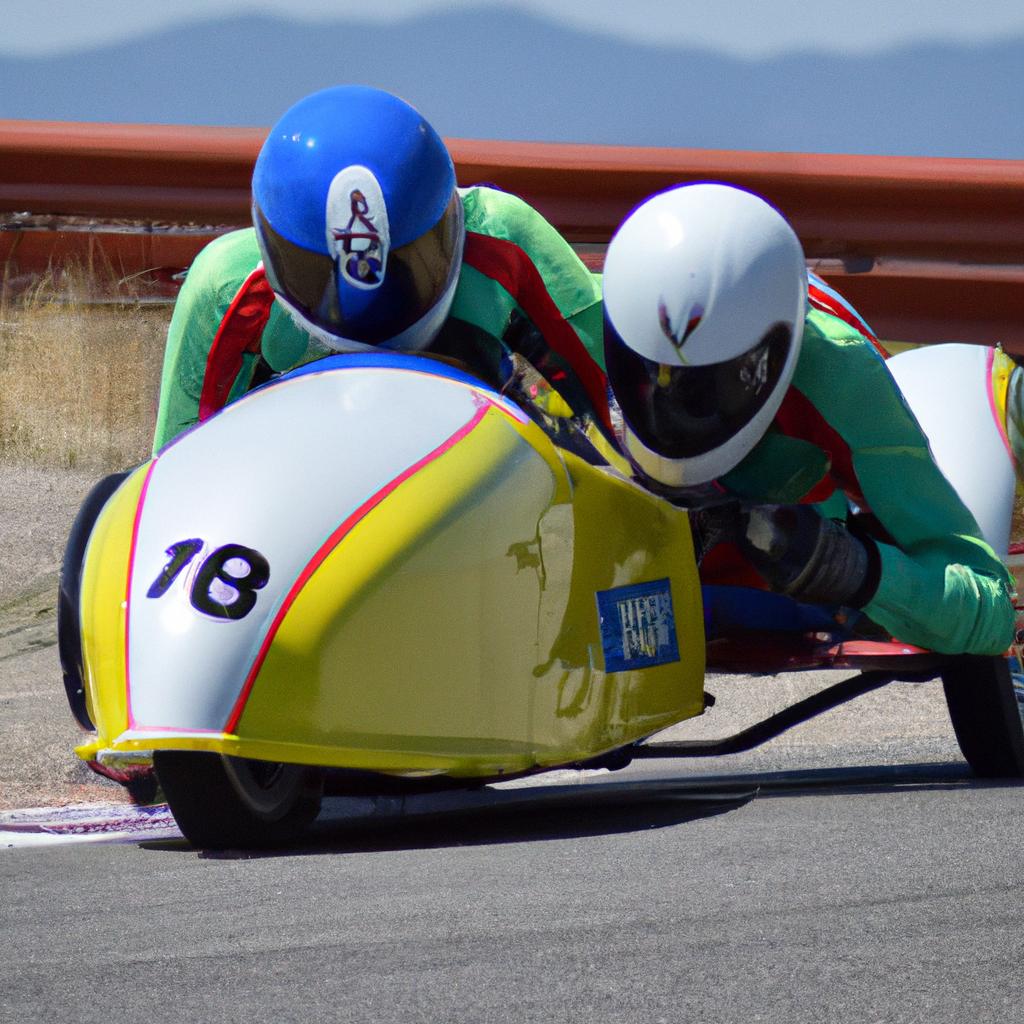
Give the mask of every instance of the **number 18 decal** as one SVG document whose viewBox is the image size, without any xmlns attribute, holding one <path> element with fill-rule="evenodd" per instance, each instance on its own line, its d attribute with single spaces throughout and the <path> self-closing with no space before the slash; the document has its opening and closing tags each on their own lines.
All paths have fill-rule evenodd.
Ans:
<svg viewBox="0 0 1024 1024">
<path fill-rule="evenodd" d="M 266 586 L 270 576 L 269 564 L 263 555 L 251 548 L 238 544 L 227 544 L 218 548 L 205 558 L 199 566 L 190 589 L 190 602 L 194 608 L 204 614 L 217 618 L 232 620 L 244 618 L 256 604 L 258 590 Z M 174 582 L 204 547 L 204 541 L 196 538 L 176 542 L 166 550 L 169 559 L 147 591 L 147 598 L 158 599 L 165 594 Z"/>
</svg>

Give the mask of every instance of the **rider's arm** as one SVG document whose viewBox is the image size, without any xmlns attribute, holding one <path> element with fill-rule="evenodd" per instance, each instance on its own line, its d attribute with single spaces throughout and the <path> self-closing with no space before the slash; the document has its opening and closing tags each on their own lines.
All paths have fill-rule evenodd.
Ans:
<svg viewBox="0 0 1024 1024">
<path fill-rule="evenodd" d="M 540 406 L 543 411 L 611 435 L 606 379 L 603 369 L 603 338 L 600 282 L 550 223 L 520 198 L 485 186 L 461 190 L 466 216 L 466 243 L 461 274 L 447 326 L 433 346 L 435 351 L 457 357 L 526 406 Z M 547 397 L 542 401 L 533 399 L 533 385 L 519 386 L 534 373 L 544 380 L 540 389 Z"/>
<path fill-rule="evenodd" d="M 175 303 L 165 349 L 153 450 L 157 451 L 173 438 L 197 422 L 200 397 L 208 353 L 220 322 L 240 282 L 218 272 L 222 262 L 219 253 L 232 246 L 231 235 L 217 239 L 200 252 L 190 267 Z"/>
<path fill-rule="evenodd" d="M 572 316 L 568 317 L 568 321 L 582 340 L 591 357 L 604 371 L 605 367 L 603 335 L 604 326 L 603 311 L 603 303 L 599 297 L 595 297 L 590 304 Z M 600 278 L 595 275 L 595 282 L 600 288 Z"/>
<path fill-rule="evenodd" d="M 852 498 L 874 515 L 889 537 L 877 544 L 880 561 L 879 587 L 863 609 L 869 617 L 903 641 L 949 653 L 999 654 L 1012 640 L 1014 618 L 1010 594 L 1010 578 L 1001 561 L 980 537 L 976 522 L 933 461 L 927 443 L 882 360 L 867 341 L 836 318 L 813 312 L 808 319 L 807 339 L 794 382 L 834 434 L 833 473 L 843 479 Z"/>
<path fill-rule="evenodd" d="M 480 186 L 460 190 L 465 208 L 467 233 L 499 243 L 493 263 L 481 268 L 493 286 L 484 303 L 469 288 L 457 295 L 453 315 L 469 320 L 501 338 L 513 312 L 526 315 L 541 334 L 546 332 L 548 312 L 571 325 L 588 357 L 603 368 L 603 336 L 600 276 L 591 273 L 561 234 L 539 212 L 517 196 L 490 188 Z M 466 259 L 472 276 L 474 262 L 472 245 Z"/>
<path fill-rule="evenodd" d="M 223 235 L 205 247 L 192 264 L 180 291 L 172 316 L 165 352 L 153 452 L 199 421 L 200 398 L 211 371 L 210 352 L 225 317 L 259 263 L 260 255 L 252 228 Z M 235 362 L 231 360 L 230 381 L 223 381 L 229 402 L 241 396 L 250 386 L 260 350 L 273 370 L 284 370 L 298 362 L 306 350 L 309 340 L 274 303 L 266 328 L 256 336 Z"/>
</svg>

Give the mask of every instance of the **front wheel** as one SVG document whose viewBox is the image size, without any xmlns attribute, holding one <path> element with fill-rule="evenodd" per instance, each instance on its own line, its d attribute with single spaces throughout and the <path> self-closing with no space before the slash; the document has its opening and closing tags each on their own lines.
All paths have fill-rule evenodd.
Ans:
<svg viewBox="0 0 1024 1024">
<path fill-rule="evenodd" d="M 324 777 L 320 770 L 306 766 L 275 763 L 193 751 L 154 751 L 154 764 L 159 781 L 175 819 L 186 838 L 196 847 L 214 849 L 276 845 L 295 840 L 319 813 Z"/>
<path fill-rule="evenodd" d="M 85 554 L 89 538 L 102 510 L 129 473 L 121 472 L 105 477 L 95 484 L 85 498 L 73 523 L 64 552 L 57 597 L 57 629 L 58 651 L 66 694 L 73 715 L 84 730 L 95 729 L 88 710 L 85 691 L 80 616 L 80 588 Z"/>
<path fill-rule="evenodd" d="M 975 774 L 982 777 L 1024 778 L 1024 691 L 1011 673 L 1008 659 L 1000 656 L 990 657 L 965 655 L 952 659 L 941 675 L 948 708 L 960 749 Z"/>
</svg>

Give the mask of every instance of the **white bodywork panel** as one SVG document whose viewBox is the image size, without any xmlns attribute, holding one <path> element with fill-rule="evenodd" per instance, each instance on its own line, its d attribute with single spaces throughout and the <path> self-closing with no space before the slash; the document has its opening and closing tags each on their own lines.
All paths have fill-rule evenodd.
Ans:
<svg viewBox="0 0 1024 1024">
<path fill-rule="evenodd" d="M 255 402 L 244 398 L 164 450 L 155 463 L 142 507 L 132 571 L 128 652 L 131 728 L 223 731 L 271 623 L 298 578 L 327 539 L 367 501 L 473 421 L 484 404 L 504 400 L 455 381 L 392 368 L 353 368 L 303 375 L 266 388 Z M 197 610 L 189 599 L 201 566 L 211 553 L 226 544 L 240 544 L 261 554 L 269 565 L 269 582 L 257 592 L 253 611 L 238 619 L 217 618 Z M 146 595 L 170 560 L 167 548 L 187 540 L 202 540 L 203 546 L 160 597 Z M 227 567 L 237 576 L 245 575 L 244 564 Z M 228 602 L 234 594 L 227 589 L 220 598 Z"/>
<path fill-rule="evenodd" d="M 1001 558 L 1008 552 L 1016 473 L 992 398 L 990 348 L 967 344 L 941 344 L 910 350 L 888 359 L 889 368 L 927 436 L 937 464 L 973 514 L 986 541 Z"/>
</svg>

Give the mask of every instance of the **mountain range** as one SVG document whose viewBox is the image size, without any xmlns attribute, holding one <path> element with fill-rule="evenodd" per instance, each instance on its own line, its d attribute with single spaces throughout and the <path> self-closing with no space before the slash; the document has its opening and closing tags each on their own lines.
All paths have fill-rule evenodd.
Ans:
<svg viewBox="0 0 1024 1024">
<path fill-rule="evenodd" d="M 558 26 L 540 17 L 500 7 L 427 15 L 388 26 L 342 21 L 308 23 L 263 16 L 212 20 L 86 51 L 28 58 L 0 54 L 0 118 L 268 126 L 299 96 L 338 82 L 360 82 L 394 90 L 418 107 L 444 136 L 756 150 L 1024 158 L 1024 36 L 984 45 L 927 44 L 894 49 L 867 56 L 808 51 L 748 61 L 703 50 L 648 46 Z"/>
</svg>

